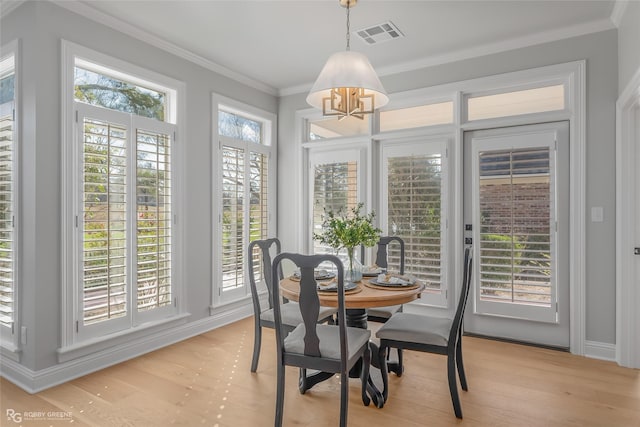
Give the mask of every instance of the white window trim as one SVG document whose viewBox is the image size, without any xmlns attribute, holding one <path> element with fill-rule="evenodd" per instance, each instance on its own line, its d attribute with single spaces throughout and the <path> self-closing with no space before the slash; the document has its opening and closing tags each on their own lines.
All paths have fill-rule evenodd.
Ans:
<svg viewBox="0 0 640 427">
<path fill-rule="evenodd" d="M 184 149 L 187 138 L 184 122 L 186 115 L 186 107 L 185 96 L 176 96 L 187 92 L 185 83 L 68 41 L 62 39 L 61 44 L 61 98 L 62 102 L 61 123 L 62 154 L 61 158 L 62 182 L 62 210 L 61 229 L 62 233 L 61 312 L 61 355 L 68 348 L 116 339 L 128 333 L 133 333 L 141 327 L 147 327 L 145 323 L 137 325 L 131 324 L 130 328 L 100 337 L 82 340 L 76 332 L 76 325 L 79 302 L 75 293 L 77 289 L 75 285 L 77 272 L 75 264 L 75 207 L 76 199 L 75 188 L 76 172 L 74 168 L 75 150 L 75 141 L 74 84 L 74 70 L 77 58 L 81 63 L 94 63 L 130 76 L 137 76 L 146 87 L 161 88 L 157 86 L 151 87 L 148 82 L 152 81 L 159 84 L 169 99 L 173 96 L 175 108 L 167 108 L 167 123 L 173 123 L 177 129 L 172 142 L 174 146 L 172 161 L 172 210 L 174 218 L 172 228 L 172 282 L 175 292 L 175 314 L 166 321 L 184 316 L 186 308 L 186 288 L 184 284 L 183 259 L 183 245 L 184 225 L 181 221 L 184 203 Z M 147 324 L 156 324 L 157 320 L 151 320 Z M 144 322 L 143 317 L 137 319 Z"/>
<path fill-rule="evenodd" d="M 21 116 L 21 40 L 14 40 L 1 46 L 0 50 L 3 54 L 0 61 L 13 57 L 14 89 L 14 102 L 13 145 L 12 186 L 13 200 L 14 228 L 13 232 L 14 278 L 13 308 L 14 312 L 13 327 L 11 331 L 3 327 L 0 337 L 1 355 L 15 361 L 19 361 L 22 343 L 20 339 L 21 323 L 21 290 L 20 284 L 21 260 L 21 221 L 20 208 L 22 204 L 20 174 L 21 156 L 22 148 L 20 143 L 21 139 L 21 127 L 22 123 Z"/>
<path fill-rule="evenodd" d="M 275 214 L 277 203 L 277 147 L 276 130 L 277 116 L 267 111 L 218 94 L 212 93 L 212 139 L 211 143 L 212 187 L 212 216 L 211 220 L 212 228 L 212 281 L 211 285 L 212 293 L 210 311 L 212 315 L 220 306 L 231 305 L 237 302 L 250 299 L 251 291 L 248 281 L 248 264 L 244 265 L 246 282 L 242 288 L 223 295 L 221 278 L 222 266 L 222 249 L 219 244 L 222 238 L 222 144 L 239 148 L 245 149 L 247 153 L 251 151 L 265 154 L 269 157 L 268 182 L 268 204 L 270 213 L 268 219 L 268 236 L 277 237 L 277 219 Z M 218 126 L 218 113 L 219 109 L 233 113 L 262 123 L 262 144 L 245 141 L 241 141 L 219 135 Z"/>
</svg>

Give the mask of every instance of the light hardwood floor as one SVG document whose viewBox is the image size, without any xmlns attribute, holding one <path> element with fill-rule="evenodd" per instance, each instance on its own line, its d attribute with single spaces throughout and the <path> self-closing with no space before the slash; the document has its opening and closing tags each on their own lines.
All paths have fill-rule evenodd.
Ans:
<svg viewBox="0 0 640 427">
<path fill-rule="evenodd" d="M 446 360 L 441 356 L 405 351 L 405 374 L 400 378 L 390 374 L 390 397 L 384 408 L 364 407 L 360 398 L 359 380 L 351 379 L 349 402 L 349 427 L 387 426 L 392 427 L 430 426 L 590 426 L 640 426 L 640 371 L 622 368 L 613 363 L 584 358 L 557 351 L 464 336 L 465 365 L 470 391 L 460 393 L 465 420 L 457 420 L 453 414 L 446 378 Z M 273 426 L 275 406 L 275 347 L 273 330 L 265 330 L 261 358 L 257 373 L 250 373 L 253 332 L 252 318 L 241 321 L 30 396 L 5 379 L 1 379 L 1 403 L 0 426 L 20 425 L 6 418 L 6 410 L 38 412 L 66 411 L 72 418 L 23 421 L 23 426 L 191 426 L 250 427 Z M 297 371 L 288 367 L 285 406 L 285 426 L 337 426 L 339 417 L 339 385 L 336 377 L 318 385 L 304 395 L 297 392 Z"/>
</svg>

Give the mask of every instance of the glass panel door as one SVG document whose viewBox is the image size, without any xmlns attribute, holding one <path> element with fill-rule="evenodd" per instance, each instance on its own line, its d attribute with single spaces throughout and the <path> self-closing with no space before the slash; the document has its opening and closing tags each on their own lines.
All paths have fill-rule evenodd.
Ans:
<svg viewBox="0 0 640 427">
<path fill-rule="evenodd" d="M 473 287 L 468 312 L 465 318 L 465 330 L 480 334 L 563 347 L 569 347 L 568 214 L 568 127 L 565 122 L 470 132 L 465 134 L 465 195 L 465 237 L 472 240 L 474 251 Z"/>
</svg>

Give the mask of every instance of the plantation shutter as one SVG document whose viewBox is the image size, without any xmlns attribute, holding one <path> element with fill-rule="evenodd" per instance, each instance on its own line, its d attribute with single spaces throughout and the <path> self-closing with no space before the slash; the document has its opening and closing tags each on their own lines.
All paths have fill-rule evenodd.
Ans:
<svg viewBox="0 0 640 427">
<path fill-rule="evenodd" d="M 245 175 L 245 149 L 223 145 L 222 150 L 222 259 L 222 291 L 244 286 L 244 235 Z"/>
<path fill-rule="evenodd" d="M 427 291 L 440 292 L 442 285 L 442 268 L 443 214 L 442 210 L 443 200 L 443 154 L 438 152 L 426 154 L 399 155 L 395 153 L 387 158 L 386 168 L 387 172 L 387 234 L 401 237 L 405 242 L 405 270 L 426 283 Z M 399 265 L 399 246 L 389 246 L 389 264 Z"/>
<path fill-rule="evenodd" d="M 82 339 L 129 328 L 137 324 L 164 318 L 176 309 L 172 276 L 173 251 L 172 220 L 172 146 L 173 125 L 124 113 L 78 103 L 80 146 L 79 168 L 81 189 L 78 202 L 79 210 L 77 229 L 80 237 L 78 246 L 80 273 L 78 280 L 79 314 L 76 331 Z"/>
<path fill-rule="evenodd" d="M 13 115 L 14 107 L 14 102 L 8 102 L 0 105 L 0 325 L 12 329 L 15 321 L 14 312 L 15 294 L 14 263 L 14 191 L 13 167 L 14 157 L 14 119 Z"/>
<path fill-rule="evenodd" d="M 323 217 L 326 211 L 331 210 L 335 212 L 342 210 L 349 210 L 357 205 L 358 201 L 358 164 L 356 161 L 325 163 L 314 165 L 313 174 L 313 230 L 319 233 L 322 229 Z M 319 242 L 314 241 L 314 253 L 334 253 L 334 249 Z"/>
<path fill-rule="evenodd" d="M 249 186 L 250 193 L 249 198 L 250 202 L 249 213 L 249 241 L 251 241 L 268 238 L 269 209 L 268 200 L 268 178 L 269 174 L 268 155 L 260 153 L 251 150 L 250 155 L 251 158 L 249 168 Z M 258 247 L 255 247 L 252 255 L 253 259 L 254 271 L 253 273 L 256 280 L 262 280 L 261 253 Z"/>
<path fill-rule="evenodd" d="M 552 224 L 552 185 L 549 147 L 534 147 L 530 148 L 479 152 L 480 179 L 479 184 L 479 204 L 481 221 L 480 238 L 480 297 L 481 301 L 505 302 L 550 307 L 552 300 L 551 274 Z"/>
<path fill-rule="evenodd" d="M 170 136 L 162 133 L 136 130 L 136 205 L 137 285 L 137 307 L 140 312 L 166 306 L 171 304 L 172 297 L 171 274 L 171 217 L 171 187 Z"/>
<path fill-rule="evenodd" d="M 83 230 L 82 265 L 83 269 L 82 284 L 82 308 L 84 325 L 88 325 L 106 320 L 125 316 L 127 312 L 127 242 L 126 199 L 127 147 L 128 129 L 124 126 L 90 118 L 84 118 L 83 126 L 82 183 L 82 212 Z"/>
</svg>

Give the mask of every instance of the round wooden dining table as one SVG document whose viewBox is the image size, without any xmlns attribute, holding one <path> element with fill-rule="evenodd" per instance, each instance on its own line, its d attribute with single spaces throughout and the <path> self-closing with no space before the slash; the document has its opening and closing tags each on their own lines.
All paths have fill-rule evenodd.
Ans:
<svg viewBox="0 0 640 427">
<path fill-rule="evenodd" d="M 404 304 L 419 298 L 425 287 L 423 283 L 416 281 L 415 286 L 403 287 L 380 287 L 370 284 L 369 280 L 374 278 L 364 277 L 353 290 L 345 291 L 345 313 L 347 326 L 356 327 L 367 329 L 367 309 L 371 308 Z M 280 281 L 280 292 L 283 297 L 293 301 L 299 301 L 299 282 L 289 277 Z M 300 389 L 302 393 L 316 384 L 328 378 L 332 375 L 320 372 L 300 379 Z M 367 386 L 368 393 L 377 407 L 381 408 L 384 404 L 382 393 L 370 377 Z M 317 291 L 321 306 L 338 307 L 337 292 Z M 372 367 L 379 368 L 381 365 L 377 359 L 378 353 L 376 344 L 371 341 L 372 359 L 371 357 Z M 388 370 L 401 374 L 397 363 L 388 363 Z M 360 373 L 356 370 L 351 376 L 358 377 Z"/>
<path fill-rule="evenodd" d="M 407 287 L 393 287 L 385 288 L 369 285 L 369 281 L 375 277 L 364 277 L 361 281 L 357 283 L 357 288 L 352 291 L 345 291 L 345 302 L 347 325 L 367 329 L 367 309 L 377 307 L 400 305 L 418 299 L 424 290 L 425 285 L 417 281 L 415 286 Z M 299 297 L 299 282 L 289 277 L 280 281 L 280 289 L 282 296 L 293 301 L 298 301 Z M 321 306 L 336 307 L 338 305 L 336 292 L 325 292 L 319 291 L 318 295 Z"/>
</svg>

